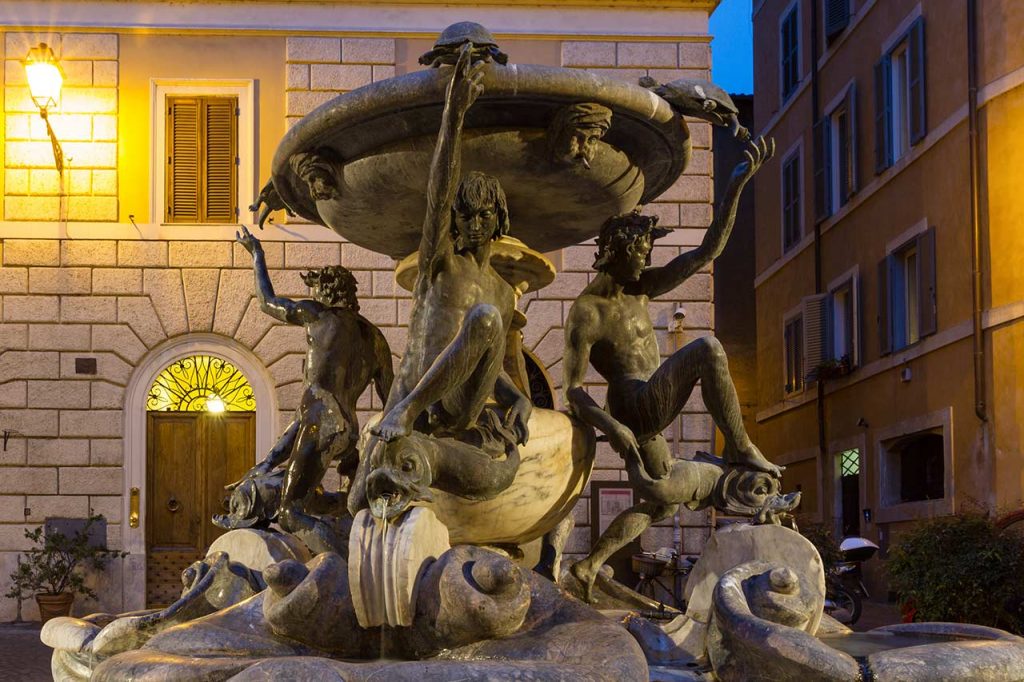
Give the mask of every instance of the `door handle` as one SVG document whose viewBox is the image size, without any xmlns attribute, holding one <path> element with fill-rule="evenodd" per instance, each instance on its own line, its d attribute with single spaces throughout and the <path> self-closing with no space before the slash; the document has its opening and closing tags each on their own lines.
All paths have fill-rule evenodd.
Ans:
<svg viewBox="0 0 1024 682">
<path fill-rule="evenodd" d="M 167 508 L 171 513 L 175 513 L 181 509 L 181 505 L 179 501 L 173 496 L 167 501 Z"/>
<path fill-rule="evenodd" d="M 129 526 L 136 529 L 139 525 L 140 517 L 139 507 L 140 503 L 140 491 L 138 487 L 130 487 L 130 498 L 129 501 L 130 505 L 129 522 Z"/>
</svg>

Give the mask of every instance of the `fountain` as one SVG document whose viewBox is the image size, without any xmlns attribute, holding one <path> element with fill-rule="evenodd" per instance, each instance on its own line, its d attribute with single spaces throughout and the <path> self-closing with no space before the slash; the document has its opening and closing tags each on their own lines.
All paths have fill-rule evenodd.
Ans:
<svg viewBox="0 0 1024 682">
<path fill-rule="evenodd" d="M 989 628 L 946 624 L 901 625 L 854 636 L 823 614 L 825 576 L 815 548 L 784 524 L 800 496 L 781 492 L 777 470 L 745 436 L 720 344 L 700 339 L 661 363 L 645 299 L 673 287 L 716 256 L 729 232 L 742 188 L 775 151 L 771 141 L 753 140 L 703 245 L 660 269 L 645 267 L 657 222 L 633 210 L 673 185 L 688 163 L 691 143 L 682 113 L 701 115 L 746 137 L 731 111 L 727 96 L 710 84 L 690 81 L 658 87 L 658 92 L 583 71 L 509 63 L 485 28 L 465 22 L 448 28 L 422 60 L 429 68 L 363 87 L 328 102 L 291 128 L 276 153 L 272 180 L 259 195 L 266 210 L 281 208 L 332 228 L 356 244 L 403 259 L 395 278 L 415 295 L 409 342 L 393 382 L 377 341 L 357 352 L 317 325 L 360 321 L 353 295 L 340 307 L 327 284 L 344 280 L 344 272 L 311 273 L 316 301 L 281 303 L 310 330 L 311 356 L 351 371 L 350 353 L 365 355 L 386 405 L 357 439 L 336 439 L 345 401 L 313 376 L 297 418 L 324 430 L 299 457 L 286 439 L 233 489 L 230 512 L 216 522 L 230 531 L 183 575 L 183 595 L 166 609 L 51 620 L 41 638 L 54 649 L 53 677 L 64 680 L 450 679 L 613 680 L 1024 680 L 1024 640 Z M 754 520 L 715 534 L 687 584 L 687 610 L 662 623 L 642 616 L 654 605 L 598 570 L 604 557 L 682 504 L 694 509 L 713 506 Z M 599 235 L 597 274 L 574 306 L 567 323 L 566 385 L 570 414 L 533 407 L 519 361 L 520 295 L 550 282 L 554 271 L 542 254 Z M 625 459 L 628 476 L 642 501 L 616 518 L 587 559 L 560 571 L 560 552 L 594 461 L 597 428 Z M 699 381 L 708 409 L 727 438 L 724 459 L 672 460 L 660 432 Z M 610 382 L 609 406 L 599 407 L 578 385 L 589 361 Z M 337 496 L 317 488 L 329 460 L 340 459 L 347 484 Z M 245 232 L 239 239 L 252 252 L 260 284 L 259 240 Z M 533 571 L 539 544 L 548 560 Z"/>
</svg>

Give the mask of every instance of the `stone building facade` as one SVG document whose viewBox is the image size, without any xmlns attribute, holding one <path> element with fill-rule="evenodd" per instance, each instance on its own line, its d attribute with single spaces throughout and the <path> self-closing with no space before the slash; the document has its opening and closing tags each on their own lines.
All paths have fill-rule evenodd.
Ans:
<svg viewBox="0 0 1024 682">
<path fill-rule="evenodd" d="M 783 484 L 804 490 L 803 512 L 842 534 L 863 534 L 883 549 L 868 569 L 882 586 L 886 552 L 904 530 L 921 520 L 967 511 L 1003 514 L 1024 505 L 1021 366 L 1024 328 L 1024 235 L 1020 228 L 1024 208 L 1016 169 L 1024 151 L 1018 115 L 1024 96 L 1024 49 L 1017 38 L 1024 29 L 1024 8 L 1011 0 L 977 2 L 762 0 L 754 3 L 755 128 L 776 138 L 778 161 L 763 170 L 755 187 L 756 227 L 757 430 L 761 444 L 787 466 Z M 968 40 L 971 6 L 976 6 L 977 50 L 971 53 Z M 977 201 L 972 212 L 972 144 L 976 144 Z M 970 97 L 972 63 L 977 76 L 975 102 Z"/>
<path fill-rule="evenodd" d="M 130 553 L 99 578 L 99 604 L 80 601 L 75 611 L 118 611 L 143 607 L 146 558 L 145 524 L 129 526 L 129 490 L 139 486 L 145 511 L 146 466 L 145 397 L 156 375 L 176 358 L 202 351 L 236 362 L 253 386 L 257 405 L 255 457 L 262 458 L 290 417 L 300 394 L 304 343 L 302 329 L 283 325 L 260 312 L 254 295 L 250 256 L 232 240 L 237 226 L 163 224 L 158 96 L 192 88 L 223 88 L 240 94 L 239 205 L 247 207 L 268 175 L 274 148 L 291 123 L 338 94 L 410 70 L 444 25 L 464 18 L 479 21 L 493 30 L 512 61 L 589 69 L 634 82 L 642 74 L 665 81 L 685 75 L 709 77 L 708 15 L 715 2 L 637 1 L 615 3 L 425 3 L 361 4 L 264 2 L 234 5 L 196 1 L 172 7 L 150 2 L 119 3 L 109 27 L 99 31 L 87 19 L 103 2 L 39 2 L 17 17 L 0 15 L 5 61 L 3 124 L 3 219 L 0 235 L 0 426 L 6 434 L 0 456 L 0 578 L 9 574 L 26 542 L 22 532 L 52 517 L 106 516 L 109 544 Z M 396 354 L 404 348 L 411 299 L 394 282 L 395 261 L 347 242 L 323 227 L 286 219 L 283 212 L 260 234 L 277 291 L 290 297 L 307 295 L 299 272 L 337 262 L 351 269 L 359 281 L 361 312 L 383 330 Z M 545 369 L 560 405 L 564 315 L 590 276 L 594 245 L 585 243 L 548 255 L 558 270 L 553 284 L 525 295 L 519 306 L 526 313 L 525 346 Z M 685 177 L 645 209 L 674 231 L 656 244 L 652 260 L 659 264 L 699 244 L 712 213 L 710 126 L 693 122 L 694 154 Z M 27 92 L 20 60 L 40 40 L 51 46 L 67 74 L 61 104 L 50 116 L 68 161 L 61 187 L 45 130 Z M 687 312 L 682 333 L 687 339 L 710 333 L 713 324 L 711 272 L 707 270 L 651 306 L 663 352 L 669 352 L 672 312 L 682 304 Z M 712 425 L 695 394 L 674 432 L 680 457 L 711 447 Z M 579 501 L 569 552 L 585 554 L 591 538 L 588 498 Z M 620 459 L 601 442 L 592 480 L 625 480 Z M 684 518 L 686 551 L 698 552 L 706 534 L 704 514 Z M 650 549 L 673 544 L 672 522 L 649 530 L 642 543 Z M 381 406 L 369 391 L 359 403 L 361 424 Z M 0 599 L 0 622 L 14 617 L 14 602 Z M 589 390 L 602 401 L 600 378 L 591 373 Z M 27 600 L 24 616 L 33 618 L 35 605 Z M 238 220 L 251 224 L 254 217 L 243 210 Z"/>
</svg>

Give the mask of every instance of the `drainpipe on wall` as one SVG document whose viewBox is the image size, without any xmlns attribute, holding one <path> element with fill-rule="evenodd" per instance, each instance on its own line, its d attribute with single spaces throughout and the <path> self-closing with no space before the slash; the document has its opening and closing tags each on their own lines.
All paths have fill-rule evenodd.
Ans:
<svg viewBox="0 0 1024 682">
<path fill-rule="evenodd" d="M 817 0 L 811 0 L 811 27 L 810 36 L 811 66 L 811 92 L 812 122 L 816 125 L 821 117 L 820 104 L 820 89 L 818 67 L 819 17 Z M 816 411 L 818 430 L 818 447 L 823 471 L 828 469 L 824 466 L 828 451 L 825 406 L 825 382 L 820 376 L 816 382 Z M 821 223 L 816 214 L 814 224 L 814 285 L 816 294 L 823 293 L 821 227 Z M 812 144 L 818 142 L 812 139 Z"/>
<path fill-rule="evenodd" d="M 975 413 L 982 422 L 988 422 L 986 401 L 985 356 L 982 313 L 981 231 L 979 200 L 980 194 L 978 124 L 978 89 L 977 0 L 967 0 L 967 14 L 968 104 L 970 195 L 970 211 L 972 238 L 972 306 Z"/>
</svg>

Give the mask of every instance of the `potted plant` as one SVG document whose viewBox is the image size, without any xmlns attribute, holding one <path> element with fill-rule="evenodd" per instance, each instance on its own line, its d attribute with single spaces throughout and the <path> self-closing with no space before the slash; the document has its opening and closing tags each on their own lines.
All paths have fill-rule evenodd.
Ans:
<svg viewBox="0 0 1024 682">
<path fill-rule="evenodd" d="M 96 599 L 96 593 L 85 584 L 84 568 L 103 569 L 111 558 L 125 556 L 125 552 L 108 550 L 104 543 L 98 545 L 90 542 L 90 529 L 104 517 L 98 515 L 89 517 L 83 527 L 72 536 L 51 530 L 46 534 L 42 526 L 32 530 L 25 529 L 25 537 L 33 542 L 36 546 L 25 552 L 16 569 L 10 576 L 12 586 L 4 596 L 19 600 L 27 594 L 34 594 L 43 624 L 54 617 L 69 615 L 76 593 Z"/>
<path fill-rule="evenodd" d="M 811 371 L 816 379 L 824 381 L 840 378 L 849 374 L 852 370 L 852 364 L 849 356 L 845 355 L 838 359 L 829 359 L 824 361 Z"/>
</svg>

